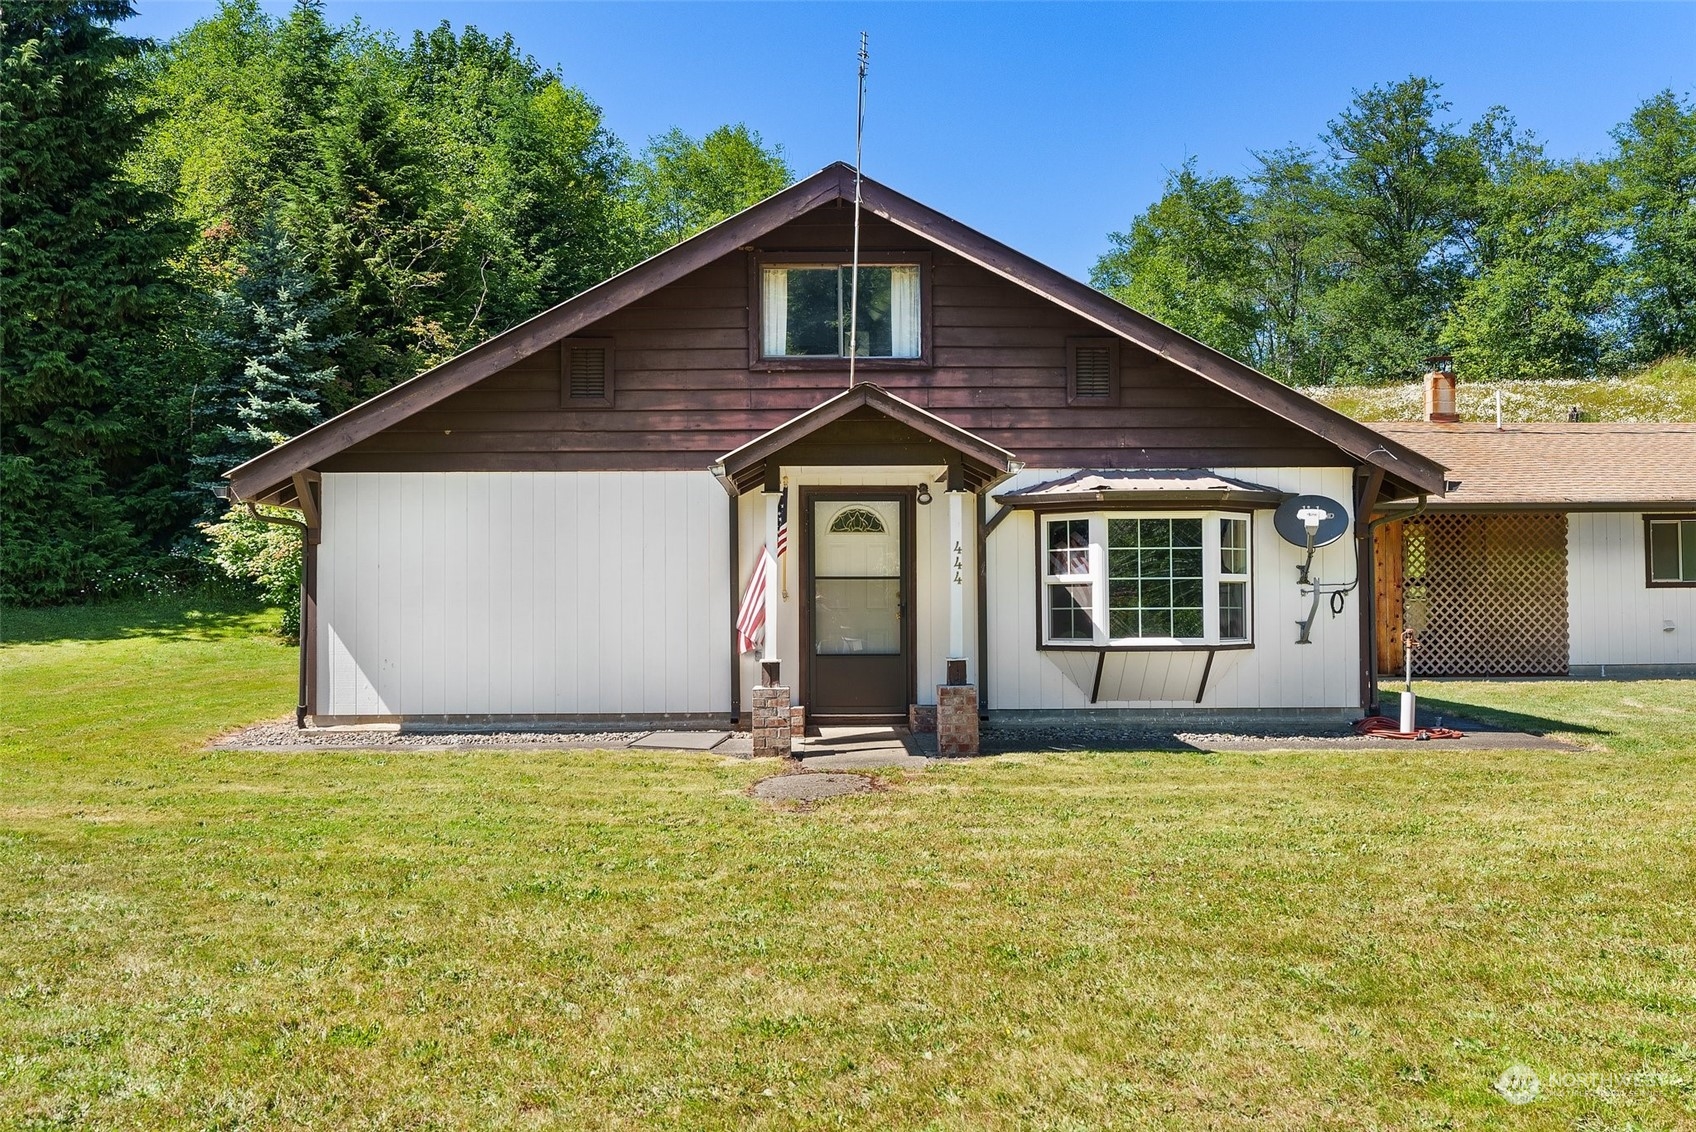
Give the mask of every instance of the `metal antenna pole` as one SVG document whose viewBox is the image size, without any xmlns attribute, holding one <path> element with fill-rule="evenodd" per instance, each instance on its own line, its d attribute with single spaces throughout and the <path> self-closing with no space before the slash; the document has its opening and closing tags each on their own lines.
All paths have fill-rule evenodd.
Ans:
<svg viewBox="0 0 1696 1132">
<path fill-rule="evenodd" d="M 862 183 L 861 173 L 865 108 L 865 85 L 868 61 L 868 34 L 862 31 L 858 56 L 858 87 L 856 133 L 855 188 L 851 277 L 848 384 L 851 388 L 855 383 L 855 366 L 857 354 L 857 331 Z"/>
</svg>

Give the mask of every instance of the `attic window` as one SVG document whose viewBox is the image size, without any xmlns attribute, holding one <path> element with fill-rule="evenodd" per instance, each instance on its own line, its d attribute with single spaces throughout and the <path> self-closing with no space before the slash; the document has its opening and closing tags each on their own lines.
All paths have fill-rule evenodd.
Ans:
<svg viewBox="0 0 1696 1132">
<path fill-rule="evenodd" d="M 613 339 L 572 338 L 561 343 L 561 378 L 562 406 L 571 408 L 608 407 L 613 404 Z"/>
<path fill-rule="evenodd" d="M 851 326 L 855 278 L 849 250 L 838 251 L 789 251 L 755 252 L 750 261 L 750 288 L 755 307 L 748 326 L 750 368 L 769 370 L 840 369 L 851 354 L 869 368 L 928 368 L 931 358 L 929 256 L 928 251 L 863 249 L 859 269 L 858 320 Z"/>
<path fill-rule="evenodd" d="M 1069 339 L 1067 343 L 1068 369 L 1068 401 L 1080 404 L 1115 404 L 1119 393 L 1118 341 L 1110 338 L 1089 338 L 1085 339 Z"/>
</svg>

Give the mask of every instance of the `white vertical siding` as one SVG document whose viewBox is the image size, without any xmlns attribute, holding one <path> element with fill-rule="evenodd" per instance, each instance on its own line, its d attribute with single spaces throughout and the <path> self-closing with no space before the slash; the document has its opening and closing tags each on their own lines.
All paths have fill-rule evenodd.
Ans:
<svg viewBox="0 0 1696 1132">
<path fill-rule="evenodd" d="M 1696 588 L 1650 587 L 1646 584 L 1646 553 L 1643 517 L 1641 513 L 1571 513 L 1568 528 L 1568 598 L 1571 665 L 1696 664 Z"/>
<path fill-rule="evenodd" d="M 1322 598 L 1309 645 L 1296 645 L 1297 622 L 1306 615 L 1310 600 L 1299 593 L 1296 571 L 1306 553 L 1277 537 L 1269 510 L 1256 512 L 1252 535 L 1251 608 L 1254 648 L 1217 652 L 1200 707 L 1222 709 L 1350 708 L 1359 705 L 1359 590 L 1348 595 L 1342 614 L 1333 617 L 1327 600 Z M 992 710 L 1027 710 L 1089 707 L 1097 653 L 1043 651 L 1038 648 L 1036 525 L 1032 512 L 1014 512 L 996 528 L 989 541 L 989 703 Z M 1204 658 L 1202 654 L 1131 654 L 1109 654 L 1097 707 L 1197 707 L 1192 698 Z M 1352 511 L 1352 471 L 1346 468 L 1215 469 L 1220 474 L 1292 492 L 1328 496 Z M 1353 538 L 1347 536 L 1316 554 L 1313 571 L 1326 584 L 1346 584 L 1356 579 Z M 1070 470 L 1025 470 L 999 490 L 1011 490 L 1066 475 Z"/>
<path fill-rule="evenodd" d="M 320 548 L 318 712 L 326 716 L 563 715 L 720 713 L 728 711 L 730 627 L 726 497 L 710 475 L 702 473 L 485 473 L 335 473 L 324 476 L 324 537 Z"/>
</svg>

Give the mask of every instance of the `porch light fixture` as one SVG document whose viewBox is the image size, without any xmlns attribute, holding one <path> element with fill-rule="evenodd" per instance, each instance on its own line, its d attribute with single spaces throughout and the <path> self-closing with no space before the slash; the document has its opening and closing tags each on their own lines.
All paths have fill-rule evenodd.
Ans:
<svg viewBox="0 0 1696 1132">
<path fill-rule="evenodd" d="M 228 484 L 222 483 L 218 483 L 211 486 L 210 490 L 214 497 L 223 501 L 228 501 L 230 498 L 230 489 Z"/>
<path fill-rule="evenodd" d="M 933 501 L 928 482 L 921 481 L 917 487 L 917 503 L 920 505 L 927 505 Z"/>
</svg>

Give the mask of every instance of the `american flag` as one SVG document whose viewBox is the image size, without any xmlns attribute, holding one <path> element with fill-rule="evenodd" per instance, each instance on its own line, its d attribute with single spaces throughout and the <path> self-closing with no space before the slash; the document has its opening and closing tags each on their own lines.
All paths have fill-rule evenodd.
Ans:
<svg viewBox="0 0 1696 1132">
<path fill-rule="evenodd" d="M 788 542 L 788 494 L 786 485 L 780 492 L 777 513 L 776 555 L 780 560 L 786 554 Z"/>
<path fill-rule="evenodd" d="M 766 612 L 766 595 L 775 564 L 768 548 L 762 547 L 742 600 L 736 622 L 739 650 L 744 653 L 757 650 L 763 641 Z"/>
</svg>

